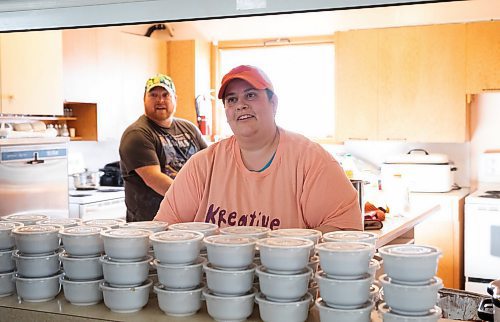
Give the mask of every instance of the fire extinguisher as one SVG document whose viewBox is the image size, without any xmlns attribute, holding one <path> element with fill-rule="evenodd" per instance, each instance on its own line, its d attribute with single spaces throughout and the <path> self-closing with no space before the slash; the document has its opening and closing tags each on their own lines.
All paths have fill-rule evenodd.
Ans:
<svg viewBox="0 0 500 322">
<path fill-rule="evenodd" d="M 202 114 L 199 118 L 199 128 L 202 134 L 203 135 L 207 135 L 207 124 L 206 117 L 203 115 Z"/>
</svg>

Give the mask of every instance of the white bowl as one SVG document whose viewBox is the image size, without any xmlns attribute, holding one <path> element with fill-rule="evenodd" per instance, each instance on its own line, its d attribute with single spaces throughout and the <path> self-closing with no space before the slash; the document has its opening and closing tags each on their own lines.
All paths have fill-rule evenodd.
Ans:
<svg viewBox="0 0 500 322">
<path fill-rule="evenodd" d="M 51 254 L 60 248 L 60 242 L 58 234 L 62 227 L 58 225 L 31 225 L 29 226 L 18 227 L 12 230 L 12 233 L 14 237 L 16 246 L 19 251 L 25 255 L 28 254 Z"/>
<path fill-rule="evenodd" d="M 233 270 L 243 270 L 252 264 L 255 254 L 255 248 L 256 238 L 236 235 L 212 235 L 203 239 L 207 249 L 208 260 L 214 268 Z"/>
<path fill-rule="evenodd" d="M 155 258 L 162 264 L 179 264 L 188 265 L 194 263 L 200 254 L 202 240 L 204 236 L 202 233 L 194 231 L 161 231 L 163 232 L 154 233 L 149 237 L 153 247 Z"/>
<path fill-rule="evenodd" d="M 302 271 L 295 274 L 276 274 L 268 271 L 266 267 L 260 266 L 256 269 L 256 273 L 259 279 L 260 290 L 265 296 L 268 299 L 275 302 L 290 302 L 299 301 L 307 292 L 310 279 L 312 275 L 312 269 L 308 267 L 304 268 Z"/>
<path fill-rule="evenodd" d="M 67 254 L 74 257 L 100 256 L 104 251 L 104 245 L 100 235 L 101 231 L 109 230 L 109 227 L 95 226 L 77 226 L 73 227 L 69 227 L 62 230 L 59 234 Z"/>
<path fill-rule="evenodd" d="M 337 308 L 348 309 L 356 309 L 361 307 L 368 301 L 370 294 L 370 289 L 372 282 L 372 278 L 368 273 L 358 279 L 343 280 L 339 279 L 328 278 L 323 272 L 320 271 L 315 274 L 315 278 L 319 286 L 319 291 L 323 300 L 328 306 Z"/>
<path fill-rule="evenodd" d="M 24 226 L 24 224 L 20 222 L 14 222 L 2 221 L 4 222 L 0 222 L 0 250 L 10 250 L 15 246 L 15 242 L 13 237 L 12 235 L 12 231 L 14 228 Z"/>
<path fill-rule="evenodd" d="M 184 222 L 186 223 L 181 223 L 173 224 L 168 226 L 168 230 L 181 230 L 196 231 L 201 233 L 206 237 L 213 235 L 218 234 L 218 225 L 209 223 L 199 222 Z"/>
<path fill-rule="evenodd" d="M 186 265 L 170 264 L 164 264 L 155 259 L 152 266 L 156 267 L 159 282 L 167 288 L 172 290 L 179 289 L 193 289 L 197 287 L 201 284 L 202 276 L 202 265 L 206 263 L 206 259 L 199 257 L 195 263 Z"/>
<path fill-rule="evenodd" d="M 395 283 L 385 274 L 379 277 L 379 279 L 383 289 L 383 296 L 384 300 L 391 309 L 392 312 L 403 315 L 425 315 L 436 305 L 438 298 L 438 292 L 443 286 L 442 280 L 437 277 L 432 278 L 428 284 L 424 285 L 407 285 Z"/>
<path fill-rule="evenodd" d="M 268 237 L 269 233 L 271 229 L 267 227 L 253 226 L 231 226 L 227 227 L 221 228 L 219 231 L 221 235 L 237 235 L 256 238 L 259 239 Z"/>
<path fill-rule="evenodd" d="M 58 225 L 63 226 L 63 228 L 78 226 L 81 222 L 81 219 L 77 218 L 48 218 L 50 219 L 41 220 L 36 222 L 37 225 Z"/>
<path fill-rule="evenodd" d="M 102 301 L 103 297 L 101 289 L 100 290 L 99 285 L 104 279 L 89 280 L 83 281 L 74 281 L 69 279 L 63 275 L 60 279 L 62 285 L 64 297 L 73 305 L 84 306 L 93 305 L 98 303 Z"/>
<path fill-rule="evenodd" d="M 15 262 L 12 257 L 12 254 L 14 250 L 10 249 L 12 250 L 8 250 L 0 251 L 0 273 L 10 272 L 14 270 L 16 268 L 15 263 Z"/>
<path fill-rule="evenodd" d="M 64 252 L 59 256 L 67 279 L 71 279 L 72 281 L 91 280 L 95 280 L 103 278 L 103 272 L 102 265 L 100 261 L 101 256 L 99 255 L 91 257 L 71 257 L 68 253 Z"/>
<path fill-rule="evenodd" d="M 254 289 L 250 292 L 244 295 L 238 296 L 218 296 L 212 293 L 206 288 L 201 292 L 204 299 L 205 299 L 209 316 L 218 321 L 243 321 L 249 317 L 252 314 L 254 305 L 254 299 L 257 291 Z"/>
<path fill-rule="evenodd" d="M 52 276 L 36 278 L 25 278 L 14 275 L 17 293 L 20 298 L 25 301 L 30 302 L 43 302 L 48 301 L 54 298 L 59 294 L 61 287 L 59 278 L 62 274 L 62 271 Z"/>
<path fill-rule="evenodd" d="M 203 284 L 197 288 L 189 290 L 171 290 L 160 284 L 154 286 L 154 291 L 157 295 L 158 302 L 160 309 L 168 315 L 178 317 L 184 317 L 194 315 L 201 307 L 201 295 L 203 287 Z"/>
<path fill-rule="evenodd" d="M 19 222 L 24 224 L 25 226 L 30 225 L 35 225 L 37 221 L 49 219 L 49 215 L 39 214 L 10 214 L 12 215 L 8 215 L 1 217 L 0 218 L 0 219 L 4 221 L 15 222 Z"/>
<path fill-rule="evenodd" d="M 255 300 L 259 307 L 260 316 L 263 321 L 282 322 L 303 322 L 307 320 L 309 307 L 313 300 L 313 296 L 307 292 L 303 297 L 296 301 L 290 302 L 275 302 L 268 299 L 261 293 L 257 293 Z"/>
<path fill-rule="evenodd" d="M 153 233 L 164 231 L 168 228 L 168 223 L 160 221 L 139 221 L 137 222 L 133 222 L 123 223 L 119 225 L 119 228 L 124 228 L 141 229 L 148 230 L 152 232 Z"/>
<path fill-rule="evenodd" d="M 3 297 L 11 295 L 15 292 L 16 288 L 15 284 L 14 279 L 15 272 L 11 271 L 13 272 L 1 273 L 0 274 L 0 297 Z"/>
<path fill-rule="evenodd" d="M 260 252 L 260 259 L 262 264 L 266 267 L 268 272 L 280 274 L 292 274 L 301 272 L 309 263 L 310 252 L 314 245 L 313 241 L 301 238 L 283 237 L 268 237 L 270 238 L 259 239 L 257 242 Z"/>
<path fill-rule="evenodd" d="M 315 305 L 319 311 L 320 321 L 350 322 L 371 322 L 371 312 L 373 308 L 374 304 L 370 301 L 366 302 L 362 307 L 355 309 L 349 309 L 335 308 L 327 306 L 325 302 L 321 298 L 317 298 L 315 304 Z"/>
<path fill-rule="evenodd" d="M 80 225 L 91 226 L 96 226 L 105 227 L 113 229 L 119 228 L 119 225 L 127 222 L 123 219 L 90 219 L 88 220 L 83 220 Z"/>
<path fill-rule="evenodd" d="M 368 272 L 370 261 L 375 251 L 374 246 L 371 244 L 360 242 L 327 242 L 316 245 L 316 246 L 320 260 L 320 265 L 322 269 L 328 276 L 328 277 L 340 279 L 354 279 L 362 277 Z"/>
<path fill-rule="evenodd" d="M 436 275 L 438 261 L 441 256 L 441 251 L 434 247 L 419 245 L 390 245 L 379 248 L 378 250 L 384 262 L 384 271 L 392 280 L 407 284 L 427 284 L 431 278 Z"/>
<path fill-rule="evenodd" d="M 398 314 L 392 311 L 386 303 L 383 302 L 379 304 L 378 308 L 382 315 L 384 322 L 438 322 L 442 314 L 442 310 L 440 307 L 436 306 L 429 310 L 429 312 L 423 315 L 413 316 L 407 316 Z"/>
<path fill-rule="evenodd" d="M 100 234 L 104 244 L 104 248 L 105 252 L 110 259 L 114 261 L 138 261 L 144 259 L 147 255 L 149 247 L 149 237 L 152 233 L 148 230 L 130 229 L 122 228 L 124 229 L 114 229 L 102 231 Z"/>
<path fill-rule="evenodd" d="M 60 269 L 60 264 L 59 255 L 63 250 L 58 250 L 48 255 L 28 256 L 23 254 L 18 251 L 20 250 L 15 250 L 12 254 L 12 258 L 16 263 L 17 273 L 20 277 L 31 278 L 47 277 L 56 274 Z"/>
<path fill-rule="evenodd" d="M 135 287 L 140 285 L 148 279 L 149 268 L 153 259 L 150 255 L 141 261 L 127 262 L 116 262 L 111 260 L 107 255 L 103 255 L 100 259 L 103 271 L 104 279 L 109 286 L 114 287 Z"/>
<path fill-rule="evenodd" d="M 245 294 L 251 290 L 253 286 L 255 269 L 256 267 L 254 263 L 242 270 L 223 270 L 215 268 L 209 263 L 205 263 L 203 267 L 206 277 L 207 286 L 213 295 L 228 296 L 239 296 Z"/>
<path fill-rule="evenodd" d="M 328 232 L 323 235 L 323 242 L 365 242 L 371 244 L 375 246 L 378 238 L 378 235 L 374 233 L 365 231 L 335 231 L 333 232 Z"/>
<path fill-rule="evenodd" d="M 104 281 L 100 282 L 99 286 L 103 293 L 104 305 L 109 308 L 111 311 L 119 313 L 130 313 L 139 311 L 147 304 L 149 297 L 150 290 L 152 286 L 152 281 L 148 279 L 142 285 L 128 288 L 129 287 L 120 288 L 112 287 L 105 282 Z"/>
</svg>

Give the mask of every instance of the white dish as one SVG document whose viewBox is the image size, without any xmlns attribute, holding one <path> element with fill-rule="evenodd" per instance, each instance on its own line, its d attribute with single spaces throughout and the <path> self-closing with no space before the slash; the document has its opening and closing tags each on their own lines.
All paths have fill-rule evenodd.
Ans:
<svg viewBox="0 0 500 322">
<path fill-rule="evenodd" d="M 316 249 L 320 259 L 320 265 L 323 271 L 329 276 L 338 279 L 353 279 L 360 278 L 368 272 L 370 261 L 375 251 L 374 247 L 372 244 L 360 242 L 327 242 L 316 245 Z"/>
<path fill-rule="evenodd" d="M 318 283 L 321 296 L 324 302 L 330 307 L 349 309 L 354 309 L 362 307 L 368 300 L 370 295 L 370 289 L 372 281 L 372 277 L 367 273 L 361 278 L 357 279 L 344 280 L 328 278 L 323 272 L 320 271 L 315 274 L 315 279 Z"/>
<path fill-rule="evenodd" d="M 194 263 L 200 254 L 201 245 L 204 234 L 196 231 L 169 231 L 156 232 L 149 237 L 153 247 L 155 258 L 162 264 L 179 264 L 188 265 Z"/>
<path fill-rule="evenodd" d="M 100 255 L 95 256 L 91 257 L 73 257 L 69 255 L 65 251 L 59 255 L 65 274 L 66 278 L 70 279 L 74 281 L 89 280 L 94 280 L 102 278 L 103 274 L 102 265 L 100 261 Z"/>
<path fill-rule="evenodd" d="M 232 270 L 223 270 L 214 268 L 210 263 L 204 263 L 203 268 L 206 278 L 208 288 L 214 295 L 223 296 L 239 296 L 245 294 L 251 290 L 253 286 L 254 276 L 256 266 L 253 264 L 243 270 L 234 271 Z"/>
<path fill-rule="evenodd" d="M 149 270 L 153 257 L 149 256 L 140 261 L 128 262 L 116 262 L 111 260 L 107 255 L 103 255 L 100 259 L 102 266 L 104 279 L 109 286 L 114 287 L 136 287 L 145 282 L 148 278 Z"/>
<path fill-rule="evenodd" d="M 87 306 L 96 304 L 102 301 L 103 297 L 102 292 L 99 287 L 99 284 L 104 281 L 102 279 L 82 281 L 74 281 L 69 279 L 64 276 L 61 276 L 60 280 L 63 290 L 64 297 L 68 300 L 71 304 L 81 306 Z"/>
<path fill-rule="evenodd" d="M 12 257 L 16 264 L 17 269 L 17 273 L 20 277 L 29 278 L 39 278 L 44 277 L 51 276 L 57 273 L 60 269 L 60 264 L 59 255 L 62 250 L 55 251 L 48 255 L 31 256 L 27 256 L 20 253 L 17 249 L 12 253 Z"/>
<path fill-rule="evenodd" d="M 266 267 L 269 272 L 273 272 L 281 274 L 293 274 L 302 271 L 309 263 L 310 252 L 314 246 L 314 242 L 308 239 L 287 237 L 268 237 L 270 238 L 259 239 L 256 244 L 259 248 L 261 264 Z"/>
<path fill-rule="evenodd" d="M 108 230 L 108 227 L 96 226 L 77 226 L 66 228 L 59 233 L 60 236 L 65 249 L 68 254 L 73 257 L 91 257 L 101 255 L 104 251 L 104 245 L 100 235 L 101 231 Z"/>
<path fill-rule="evenodd" d="M 214 319 L 218 321 L 243 321 L 249 317 L 252 314 L 254 305 L 254 299 L 257 291 L 254 289 L 250 292 L 244 295 L 238 296 L 219 296 L 215 295 L 205 288 L 202 292 L 202 294 L 206 302 L 208 314 Z"/>
<path fill-rule="evenodd" d="M 206 263 L 206 259 L 199 257 L 195 263 L 186 265 L 172 264 L 166 264 L 162 263 L 157 260 L 153 260 L 153 265 L 156 269 L 158 277 L 158 281 L 167 288 L 172 290 L 193 289 L 201 284 L 202 276 L 202 266 Z"/>
<path fill-rule="evenodd" d="M 184 317 L 194 315 L 201 307 L 201 295 L 204 284 L 200 284 L 197 288 L 189 290 L 172 290 L 168 289 L 163 285 L 159 284 L 154 286 L 154 291 L 157 295 L 159 308 L 167 315 L 177 317 Z"/>
<path fill-rule="evenodd" d="M 312 269 L 308 267 L 304 268 L 300 273 L 289 275 L 275 274 L 269 271 L 263 266 L 259 266 L 256 270 L 256 274 L 259 279 L 260 292 L 268 299 L 275 302 L 292 302 L 299 301 L 307 292 L 312 273 Z"/>
<path fill-rule="evenodd" d="M 16 246 L 19 251 L 25 255 L 28 254 L 50 254 L 57 250 L 60 246 L 60 242 L 58 232 L 62 230 L 62 226 L 56 225 L 31 225 L 29 226 L 18 227 L 12 230 L 12 233 L 14 237 Z"/>
<path fill-rule="evenodd" d="M 207 249 L 208 260 L 214 268 L 230 270 L 242 270 L 250 266 L 253 262 L 255 254 L 255 246 L 257 238 L 235 235 L 212 235 L 203 239 Z"/>
<path fill-rule="evenodd" d="M 62 274 L 62 271 L 52 276 L 36 278 L 26 278 L 20 277 L 16 275 L 13 276 L 16 286 L 16 290 L 19 297 L 23 300 L 29 302 L 43 302 L 48 301 L 54 298 L 59 294 L 61 287 L 59 279 Z"/>
<path fill-rule="evenodd" d="M 114 229 L 101 231 L 100 235 L 104 244 L 104 251 L 111 260 L 116 261 L 138 261 L 144 259 L 147 255 L 149 248 L 149 237 L 152 233 L 148 230 L 132 229 L 123 228 L 119 229 Z"/>
<path fill-rule="evenodd" d="M 104 281 L 100 282 L 99 286 L 103 293 L 104 305 L 109 308 L 111 311 L 119 313 L 130 313 L 139 311 L 147 304 L 149 297 L 150 290 L 152 286 L 152 281 L 148 279 L 142 285 L 130 288 L 126 287 L 120 288 L 112 287 Z"/>
</svg>

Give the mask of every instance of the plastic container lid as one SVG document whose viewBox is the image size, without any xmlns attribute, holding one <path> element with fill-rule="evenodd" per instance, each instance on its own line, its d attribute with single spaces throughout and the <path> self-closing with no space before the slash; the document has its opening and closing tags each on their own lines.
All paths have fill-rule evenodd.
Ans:
<svg viewBox="0 0 500 322">
<path fill-rule="evenodd" d="M 203 239 L 204 235 L 200 232 L 192 231 L 179 230 L 179 231 L 174 230 L 172 231 L 164 231 L 155 233 L 149 237 L 152 241 L 163 242 L 182 242 L 199 240 Z"/>
<path fill-rule="evenodd" d="M 290 228 L 288 229 L 282 229 L 274 230 L 270 232 L 270 236 L 294 237 L 310 237 L 317 236 L 321 237 L 322 233 L 320 231 L 312 229 Z"/>
<path fill-rule="evenodd" d="M 257 241 L 257 245 L 261 247 L 284 248 L 302 248 L 315 246 L 314 245 L 313 241 L 307 239 L 288 237 L 271 237 L 267 238 L 261 239 Z"/>
<path fill-rule="evenodd" d="M 78 218 L 50 218 L 48 219 L 42 220 L 37 222 L 37 224 L 42 224 L 57 225 L 61 225 L 65 227 L 72 226 L 70 225 L 76 226 L 82 221 Z"/>
<path fill-rule="evenodd" d="M 240 246 L 243 245 L 255 244 L 255 243 L 257 239 L 255 238 L 242 236 L 232 235 L 214 235 L 212 236 L 206 237 L 204 240 L 206 244 L 210 244 L 222 246 L 227 245 L 227 246 L 236 245 Z"/>
<path fill-rule="evenodd" d="M 0 222 L 0 231 L 9 231 L 15 228 L 24 226 L 24 224 L 20 222 L 9 222 L 5 221 L 7 222 Z"/>
<path fill-rule="evenodd" d="M 223 234 L 248 235 L 251 235 L 266 234 L 271 231 L 271 229 L 267 227 L 251 226 L 232 226 L 228 227 L 225 227 L 220 229 L 220 233 Z"/>
<path fill-rule="evenodd" d="M 186 223 L 181 223 L 173 224 L 169 226 L 169 229 L 174 230 L 185 230 L 204 231 L 210 231 L 218 228 L 218 226 L 214 224 L 209 223 L 197 222 L 190 222 Z"/>
<path fill-rule="evenodd" d="M 2 220 L 7 221 L 27 222 L 36 222 L 42 220 L 49 219 L 49 216 L 41 214 L 11 214 L 13 215 L 9 215 L 1 217 Z"/>
<path fill-rule="evenodd" d="M 327 242 L 325 243 L 321 243 L 316 246 L 317 251 L 318 250 L 335 251 L 341 252 L 348 251 L 350 252 L 355 251 L 362 251 L 372 249 L 375 247 L 371 244 L 366 243 L 362 242 Z"/>
<path fill-rule="evenodd" d="M 86 236 L 99 235 L 101 231 L 110 229 L 108 227 L 100 226 L 75 226 L 73 227 L 69 227 L 60 232 L 61 235 L 74 236 Z"/>
<path fill-rule="evenodd" d="M 361 231 L 336 231 L 334 232 L 330 232 L 323 235 L 324 239 L 328 238 L 329 240 L 338 241 L 352 242 L 353 241 L 361 241 L 370 240 L 378 238 L 378 235 L 374 233 Z"/>
<path fill-rule="evenodd" d="M 59 232 L 63 227 L 59 225 L 29 225 L 31 226 L 26 226 L 18 227 L 13 230 L 13 233 L 24 234 L 42 234 Z"/>
<path fill-rule="evenodd" d="M 93 219 L 91 220 L 86 220 L 82 222 L 82 225 L 99 226 L 113 226 L 125 223 L 125 220 L 121 219 Z"/>
<path fill-rule="evenodd" d="M 430 246 L 410 245 L 390 245 L 379 248 L 380 255 L 392 255 L 400 257 L 416 257 L 429 256 L 433 256 L 437 254 L 441 254 L 441 252 L 436 248 Z"/>
<path fill-rule="evenodd" d="M 126 229 L 114 229 L 106 230 L 101 232 L 101 236 L 107 237 L 118 238 L 127 238 L 125 239 L 134 238 L 148 238 L 151 234 L 151 232 L 147 230 L 135 229 L 130 229 L 124 228 Z"/>
<path fill-rule="evenodd" d="M 161 229 L 165 230 L 166 229 L 168 225 L 166 222 L 158 221 L 140 221 L 138 222 L 132 222 L 120 224 L 119 228 L 132 228 L 137 229 L 156 230 Z"/>
</svg>

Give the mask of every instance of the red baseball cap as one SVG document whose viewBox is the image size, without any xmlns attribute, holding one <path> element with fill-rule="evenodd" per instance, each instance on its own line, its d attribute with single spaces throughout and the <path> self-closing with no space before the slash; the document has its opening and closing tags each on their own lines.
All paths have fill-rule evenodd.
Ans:
<svg viewBox="0 0 500 322">
<path fill-rule="evenodd" d="M 220 88 L 218 94 L 218 98 L 222 99 L 227 86 L 232 80 L 237 79 L 241 79 L 246 81 L 250 84 L 257 89 L 268 89 L 274 92 L 273 86 L 267 75 L 260 69 L 254 66 L 246 65 L 241 65 L 234 68 L 225 75 L 222 80 Z"/>
</svg>

